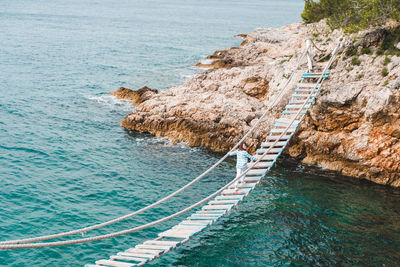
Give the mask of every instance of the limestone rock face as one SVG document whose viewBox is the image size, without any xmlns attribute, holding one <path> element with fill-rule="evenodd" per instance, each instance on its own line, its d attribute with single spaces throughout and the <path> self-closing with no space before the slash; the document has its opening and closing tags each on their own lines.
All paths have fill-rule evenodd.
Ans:
<svg viewBox="0 0 400 267">
<path fill-rule="evenodd" d="M 157 136 L 166 136 L 174 142 L 186 142 L 190 146 L 204 146 L 216 151 L 225 151 L 231 148 L 255 123 L 265 109 L 282 88 L 297 61 L 304 46 L 304 37 L 309 34 L 310 29 L 299 22 L 279 29 L 257 29 L 252 33 L 242 36 L 244 40 L 242 46 L 218 51 L 207 58 L 211 63 L 206 66 L 211 68 L 189 79 L 185 84 L 173 87 L 154 96 L 150 99 L 137 106 L 135 110 L 120 122 L 125 129 L 152 133 Z M 247 141 L 250 151 L 254 151 L 267 134 L 272 124 L 284 105 L 283 101 L 250 137 Z M 297 81 L 293 78 L 293 84 Z"/>
<path fill-rule="evenodd" d="M 399 58 L 395 56 L 391 57 L 392 62 L 396 62 L 391 67 L 387 77 L 381 76 L 381 70 L 385 67 L 383 62 L 384 56 L 375 58 L 365 55 L 359 57 L 361 64 L 355 65 L 343 55 L 338 59 L 336 67 L 332 70 L 332 74 L 323 86 L 321 94 L 318 98 L 316 104 L 306 118 L 287 152 L 291 155 L 302 159 L 304 163 L 320 165 L 325 168 L 338 171 L 345 175 L 366 179 L 377 183 L 400 187 L 400 94 L 399 90 L 400 84 L 400 68 L 397 63 Z M 367 43 L 373 45 L 377 43 L 372 41 Z"/>
<path fill-rule="evenodd" d="M 149 99 L 154 95 L 158 93 L 157 89 L 152 89 L 146 86 L 134 91 L 132 90 L 127 88 L 121 87 L 117 90 L 111 93 L 111 95 L 112 95 L 119 99 L 132 100 L 132 104 L 135 105 L 141 104 L 143 102 Z"/>
<path fill-rule="evenodd" d="M 299 22 L 277 29 L 256 29 L 253 33 L 239 35 L 243 40 L 241 46 L 218 51 L 208 57 L 206 64 L 200 62 L 197 66 L 210 68 L 186 81 L 183 85 L 173 87 L 157 94 L 153 93 L 130 114 L 121 121 L 121 125 L 128 130 L 148 132 L 157 136 L 166 136 L 174 142 L 185 142 L 190 146 L 204 146 L 216 151 L 227 151 L 248 131 L 283 88 L 305 47 L 306 36 L 313 36 L 313 40 L 319 48 L 328 52 L 321 52 L 313 49 L 314 61 L 321 59 L 336 46 L 336 40 L 343 34 L 335 29 L 332 33 L 323 21 L 317 24 L 305 25 Z M 358 50 L 358 62 L 343 52 L 334 63 L 329 79 L 325 82 L 314 106 L 284 152 L 308 164 L 315 164 L 351 176 L 366 179 L 377 183 L 400 187 L 400 58 L 392 55 L 388 65 L 384 60 L 385 56 L 377 56 L 370 54 L 361 54 L 362 47 L 370 47 L 373 54 L 387 33 L 385 29 L 360 32 L 358 38 L 349 35 L 349 40 L 360 40 L 347 45 Z M 247 140 L 251 152 L 258 148 L 282 110 L 292 92 L 290 90 Z M 289 85 L 293 89 L 300 78 L 300 70 Z M 315 72 L 321 71 L 326 62 L 316 63 Z M 387 68 L 388 76 L 382 75 L 382 68 Z M 299 68 L 305 71 L 306 63 Z"/>
</svg>

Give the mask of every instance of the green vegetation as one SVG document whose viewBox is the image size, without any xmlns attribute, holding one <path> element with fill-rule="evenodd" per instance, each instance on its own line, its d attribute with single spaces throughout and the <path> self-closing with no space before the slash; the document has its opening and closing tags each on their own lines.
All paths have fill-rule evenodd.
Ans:
<svg viewBox="0 0 400 267">
<path fill-rule="evenodd" d="M 371 51 L 369 47 L 363 47 L 361 51 L 361 54 L 371 54 Z"/>
<path fill-rule="evenodd" d="M 289 57 L 280 61 L 282 62 L 279 63 L 283 64 L 282 63 L 290 61 L 293 56 L 294 55 L 290 55 L 291 56 L 287 56 Z"/>
<path fill-rule="evenodd" d="M 313 0 L 305 0 L 304 12 L 300 15 L 305 23 L 310 23 L 319 21 L 322 19 L 327 18 L 328 25 L 332 28 L 342 28 L 347 32 L 356 32 L 362 29 L 368 28 L 369 26 L 380 25 L 388 19 L 400 20 L 400 0 L 321 0 L 317 2 Z"/>
<path fill-rule="evenodd" d="M 345 54 L 347 57 L 354 56 L 357 54 L 357 48 L 353 46 L 349 47 L 346 51 Z"/>
<path fill-rule="evenodd" d="M 395 55 L 400 56 L 400 50 L 395 47 L 395 43 L 396 44 L 400 42 L 400 27 L 398 27 L 389 30 L 382 43 L 381 48 L 387 56 L 388 55 Z"/>
<path fill-rule="evenodd" d="M 385 66 L 392 61 L 391 60 L 389 57 L 385 57 L 384 61 L 383 62 L 383 63 Z"/>
<path fill-rule="evenodd" d="M 383 68 L 381 73 L 383 77 L 386 77 L 388 74 L 389 73 L 387 68 Z"/>
<path fill-rule="evenodd" d="M 384 50 L 383 50 L 379 48 L 379 49 L 376 50 L 376 55 L 379 56 L 383 55 L 384 54 Z"/>
<path fill-rule="evenodd" d="M 357 65 L 358 67 L 361 63 L 358 57 L 356 56 L 354 56 L 351 61 L 352 65 Z"/>
<path fill-rule="evenodd" d="M 389 82 L 388 81 L 387 79 L 383 84 L 383 86 L 387 86 Z"/>
</svg>

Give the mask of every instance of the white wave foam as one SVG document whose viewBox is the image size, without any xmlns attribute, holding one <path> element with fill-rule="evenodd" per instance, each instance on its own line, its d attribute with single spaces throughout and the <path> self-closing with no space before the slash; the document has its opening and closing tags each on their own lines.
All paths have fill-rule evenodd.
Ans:
<svg viewBox="0 0 400 267">
<path fill-rule="evenodd" d="M 206 64 L 206 65 L 214 63 L 213 62 L 213 60 L 211 59 L 201 59 L 200 62 L 202 64 Z"/>
<path fill-rule="evenodd" d="M 130 112 L 131 111 L 135 109 L 133 105 L 132 106 L 132 101 L 128 100 L 118 99 L 114 96 L 103 94 L 105 95 L 101 95 L 89 96 L 87 98 L 100 104 L 108 107 L 112 109 L 113 110 L 121 110 Z"/>
</svg>

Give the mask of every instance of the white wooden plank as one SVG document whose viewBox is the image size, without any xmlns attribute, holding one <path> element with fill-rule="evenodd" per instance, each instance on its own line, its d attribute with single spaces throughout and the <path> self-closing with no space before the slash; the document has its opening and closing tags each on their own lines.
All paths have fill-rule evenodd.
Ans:
<svg viewBox="0 0 400 267">
<path fill-rule="evenodd" d="M 200 231 L 200 230 L 204 228 L 198 227 L 200 228 L 192 229 L 182 229 L 176 230 L 178 229 L 172 229 L 172 228 L 168 230 L 163 232 L 164 233 L 176 233 L 189 234 L 189 235 Z"/>
<path fill-rule="evenodd" d="M 247 176 L 263 176 L 266 172 L 266 170 L 264 169 L 251 169 L 251 170 L 247 172 Z"/>
<path fill-rule="evenodd" d="M 307 98 L 310 96 L 308 95 L 307 95 L 295 93 L 295 94 L 292 95 L 293 98 Z M 311 93 L 310 99 L 315 98 L 317 95 L 317 93 L 313 93 L 312 95 Z"/>
<path fill-rule="evenodd" d="M 254 166 L 253 168 L 260 169 L 266 169 L 272 166 L 273 166 L 273 161 L 261 161 L 259 162 L 255 164 L 256 163 L 252 164 L 254 163 L 248 164 L 251 166 L 255 165 Z M 258 157 L 263 159 L 267 156 L 266 154 L 263 158 L 262 155 L 261 155 Z M 277 158 L 276 156 L 275 159 Z"/>
<path fill-rule="evenodd" d="M 287 106 L 286 104 L 286 109 L 297 109 L 297 110 L 301 108 L 306 109 L 307 109 L 311 108 L 311 104 L 305 104 L 303 107 L 303 104 L 288 104 Z M 290 126 L 293 127 L 293 125 L 295 125 L 294 127 L 298 125 L 294 124 L 293 124 Z M 289 125 L 288 123 L 287 125 Z"/>
<path fill-rule="evenodd" d="M 113 260 L 132 261 L 135 261 L 141 263 L 139 262 L 144 262 L 149 261 L 144 258 L 133 257 L 127 256 L 117 255 L 114 255 L 110 256 L 110 259 Z"/>
<path fill-rule="evenodd" d="M 208 205 L 217 205 L 232 204 L 236 204 L 240 201 L 238 200 L 231 199 L 229 200 L 216 200 L 210 201 L 209 200 Z"/>
<path fill-rule="evenodd" d="M 277 158 L 277 154 L 267 154 L 261 159 L 264 161 L 268 161 L 275 160 Z M 254 156 L 258 159 L 261 158 L 261 155 L 256 155 Z M 268 147 L 264 147 L 262 148 L 268 149 L 269 147 L 269 146 Z"/>
<path fill-rule="evenodd" d="M 277 136 L 268 136 L 266 139 L 266 141 L 274 141 L 278 139 L 278 142 L 285 141 L 286 141 L 291 138 L 292 135 L 285 135 L 281 136 L 279 135 Z"/>
<path fill-rule="evenodd" d="M 285 118 L 280 118 L 275 122 L 278 123 L 279 123 L 287 125 L 292 123 L 292 120 Z M 300 120 L 295 120 L 292 125 L 296 125 L 300 124 Z"/>
<path fill-rule="evenodd" d="M 132 257 L 143 258 L 143 260 L 151 260 L 155 258 L 156 257 L 155 255 L 147 254 L 136 253 L 130 252 L 126 252 L 126 251 L 124 252 L 120 252 L 116 254 L 119 256 L 123 256 Z"/>
<path fill-rule="evenodd" d="M 210 221 L 214 222 L 214 221 L 219 219 L 224 214 L 216 214 L 218 215 L 212 214 L 192 214 L 191 216 L 187 217 L 188 220 L 205 221 Z"/>
<path fill-rule="evenodd" d="M 321 86 L 321 84 L 315 83 L 299 83 L 296 85 L 300 88 L 320 88 Z"/>
<path fill-rule="evenodd" d="M 204 225 L 202 226 L 192 225 L 183 225 L 179 224 L 175 226 L 170 229 L 179 230 L 200 230 L 200 231 L 208 226 Z"/>
<path fill-rule="evenodd" d="M 96 264 L 104 266 L 108 266 L 121 267 L 133 267 L 137 266 L 136 264 L 121 262 L 116 261 L 112 260 L 103 260 L 105 259 L 97 261 L 96 260 Z"/>
<path fill-rule="evenodd" d="M 209 222 L 210 220 L 207 221 L 207 223 L 202 223 L 200 222 L 203 222 L 203 220 L 199 220 L 200 223 L 196 223 L 198 222 L 197 221 L 189 220 L 185 220 L 181 222 L 180 221 L 179 225 L 196 226 L 207 227 L 211 225 L 212 225 L 213 221 L 212 219 L 211 222 Z"/>
<path fill-rule="evenodd" d="M 310 100 L 303 99 L 291 98 L 291 101 L 290 99 L 289 104 L 302 104 L 306 102 L 307 100 L 307 103 L 313 103 L 314 101 L 314 99 L 308 99 Z"/>
<path fill-rule="evenodd" d="M 259 154 L 262 153 L 262 154 L 266 152 L 268 149 L 268 153 L 271 154 L 276 154 L 282 152 L 283 148 L 270 148 L 272 149 L 266 148 L 261 148 L 255 151 Z M 284 137 L 287 138 L 289 138 L 293 135 L 291 134 L 285 134 L 281 139 Z M 276 140 L 281 135 L 275 135 L 277 136 L 271 136 L 271 137 L 276 139 L 273 140 Z"/>
<path fill-rule="evenodd" d="M 196 219 L 194 220 L 212 220 L 214 221 L 218 219 L 219 217 L 212 216 L 206 217 L 199 217 L 191 215 L 192 216 L 186 218 L 190 220 Z"/>
<path fill-rule="evenodd" d="M 193 214 L 189 216 L 188 219 L 206 220 L 213 220 L 217 219 L 223 215 L 217 214 Z"/>
<path fill-rule="evenodd" d="M 205 210 L 212 210 L 216 209 L 219 210 L 224 209 L 228 210 L 232 208 L 235 205 L 231 204 L 228 204 L 230 205 L 208 205 L 203 207 L 202 209 Z"/>
<path fill-rule="evenodd" d="M 203 210 L 199 210 L 201 211 L 197 211 L 196 214 L 217 214 L 224 215 L 226 212 L 226 210 L 209 210 L 205 211 Z"/>
<path fill-rule="evenodd" d="M 250 183 L 244 182 L 246 183 L 239 183 L 237 187 L 237 188 L 241 189 L 239 188 L 253 188 L 259 183 Z M 232 185 L 228 187 L 231 189 L 236 188 L 234 187 L 236 186 Z"/>
<path fill-rule="evenodd" d="M 285 110 L 281 113 L 284 114 L 306 114 L 307 112 L 307 110 L 300 111 L 300 112 L 293 110 L 294 111 L 290 110 Z"/>
<path fill-rule="evenodd" d="M 177 241 L 172 241 L 156 240 L 147 240 L 149 241 L 145 241 L 144 244 L 147 244 L 164 245 L 176 246 L 181 243 Z"/>
<path fill-rule="evenodd" d="M 243 200 L 244 196 L 242 195 L 221 195 L 219 197 L 218 195 L 215 199 L 217 200 L 224 199 L 238 199 Z"/>
<path fill-rule="evenodd" d="M 247 177 L 247 175 L 244 179 L 245 182 L 257 182 L 261 180 L 262 178 L 262 176 L 257 176 Z"/>
<path fill-rule="evenodd" d="M 192 232 L 194 231 L 188 232 L 176 231 L 168 230 L 170 231 L 163 232 L 158 235 L 161 237 L 166 237 L 183 238 L 188 238 L 198 233 L 199 231 Z"/>
<path fill-rule="evenodd" d="M 235 190 L 231 189 L 227 189 L 222 192 L 223 195 L 246 195 L 248 194 L 250 190 L 248 190 L 245 188 L 240 188 L 242 189 Z"/>
<path fill-rule="evenodd" d="M 140 244 L 136 246 L 135 247 L 135 248 L 142 249 L 146 249 L 163 250 L 168 250 L 172 248 L 173 246 L 158 245 L 148 244 Z"/>
<path fill-rule="evenodd" d="M 284 128 L 277 128 L 271 129 L 270 133 L 273 134 L 279 134 L 284 133 L 284 132 L 288 134 L 291 133 L 295 132 L 296 130 L 296 128 L 294 127 L 292 127 L 288 129 Z"/>
<path fill-rule="evenodd" d="M 155 250 L 143 249 L 131 248 L 125 251 L 129 252 L 142 254 L 159 255 L 164 251 L 162 250 Z"/>
</svg>

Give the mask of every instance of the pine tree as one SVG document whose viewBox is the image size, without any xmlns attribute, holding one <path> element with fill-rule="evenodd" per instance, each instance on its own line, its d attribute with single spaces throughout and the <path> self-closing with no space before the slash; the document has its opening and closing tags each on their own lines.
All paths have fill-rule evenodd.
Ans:
<svg viewBox="0 0 400 267">
<path fill-rule="evenodd" d="M 332 28 L 342 28 L 349 32 L 354 32 L 368 27 L 372 25 L 380 25 L 389 19 L 400 20 L 400 0 L 322 0 L 315 2 L 312 0 L 305 0 L 305 6 L 302 14 L 302 18 L 305 23 L 309 23 L 316 22 L 326 17 L 328 25 Z"/>
</svg>

